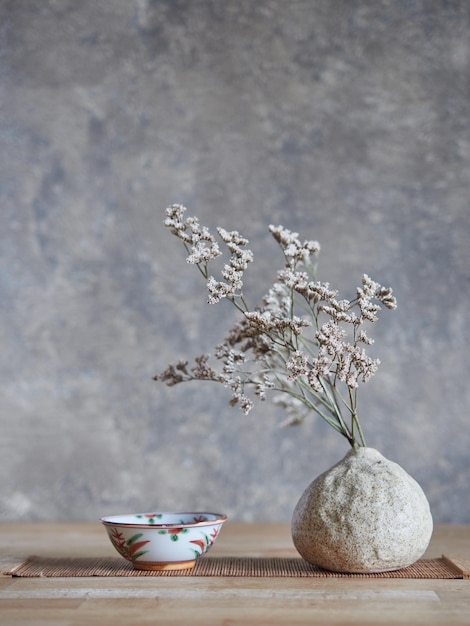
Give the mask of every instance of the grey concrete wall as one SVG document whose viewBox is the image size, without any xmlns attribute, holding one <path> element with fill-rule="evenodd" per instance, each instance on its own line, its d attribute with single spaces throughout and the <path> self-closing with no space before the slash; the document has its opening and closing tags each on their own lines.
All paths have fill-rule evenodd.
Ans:
<svg viewBox="0 0 470 626">
<path fill-rule="evenodd" d="M 169 389 L 150 380 L 170 360 L 210 350 L 223 336 L 234 314 L 226 302 L 210 308 L 195 269 L 185 264 L 183 251 L 162 224 L 166 205 L 180 201 L 205 224 L 239 230 L 248 237 L 257 260 L 247 275 L 249 295 L 263 293 L 281 259 L 266 227 L 280 223 L 322 244 L 320 276 L 351 296 L 363 272 L 394 288 L 400 308 L 384 314 L 374 333 L 381 369 L 361 394 L 361 415 L 369 444 L 402 465 L 424 486 L 437 521 L 470 522 L 469 342 L 470 4 L 464 0 L 101 0 L 2 0 L 0 4 L 1 82 L 0 221 L 0 399 L 1 463 L 0 518 L 5 519 L 97 519 L 101 514 L 154 509 L 215 509 L 235 519 L 287 520 L 305 485 L 346 453 L 347 445 L 333 430 L 313 418 L 297 429 L 279 429 L 283 415 L 266 403 L 246 417 L 227 406 L 227 391 L 214 386 L 190 385 Z"/>
</svg>

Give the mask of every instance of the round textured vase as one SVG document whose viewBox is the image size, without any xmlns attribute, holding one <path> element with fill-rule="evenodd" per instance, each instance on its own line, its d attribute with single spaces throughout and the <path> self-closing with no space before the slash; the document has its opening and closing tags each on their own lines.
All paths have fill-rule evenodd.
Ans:
<svg viewBox="0 0 470 626">
<path fill-rule="evenodd" d="M 420 558 L 428 546 L 432 533 L 433 523 L 428 502 L 423 491 L 417 482 L 397 464 L 388 460 L 373 448 L 362 447 L 351 451 L 337 464 L 314 480 L 303 493 L 294 511 L 292 521 L 292 534 L 294 545 L 303 558 L 314 565 L 336 572 L 367 573 L 396 570 L 410 565 Z"/>
</svg>

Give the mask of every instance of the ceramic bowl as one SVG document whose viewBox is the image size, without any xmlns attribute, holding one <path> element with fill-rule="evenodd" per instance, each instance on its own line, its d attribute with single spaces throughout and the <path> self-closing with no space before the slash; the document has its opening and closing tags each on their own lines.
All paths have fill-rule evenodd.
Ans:
<svg viewBox="0 0 470 626">
<path fill-rule="evenodd" d="M 207 552 L 217 537 L 223 524 L 226 520 L 226 515 L 206 512 L 155 512 L 149 513 L 114 515 L 101 518 L 112 544 L 120 555 L 132 562 L 135 569 L 154 570 L 180 570 L 194 567 L 196 560 Z"/>
</svg>

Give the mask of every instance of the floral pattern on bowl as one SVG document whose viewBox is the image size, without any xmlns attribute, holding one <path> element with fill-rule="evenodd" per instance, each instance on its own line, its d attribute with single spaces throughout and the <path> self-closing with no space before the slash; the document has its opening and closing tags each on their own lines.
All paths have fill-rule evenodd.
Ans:
<svg viewBox="0 0 470 626">
<path fill-rule="evenodd" d="M 206 553 L 213 545 L 226 519 L 225 515 L 205 512 L 165 513 L 153 512 L 110 516 L 104 517 L 100 520 L 106 528 L 110 541 L 120 555 L 133 563 L 136 569 L 185 569 L 193 567 L 197 559 Z"/>
</svg>

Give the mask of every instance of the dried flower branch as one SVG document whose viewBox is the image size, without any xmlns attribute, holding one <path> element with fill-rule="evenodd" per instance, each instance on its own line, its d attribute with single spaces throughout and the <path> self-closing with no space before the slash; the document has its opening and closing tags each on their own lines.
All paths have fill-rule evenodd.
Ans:
<svg viewBox="0 0 470 626">
<path fill-rule="evenodd" d="M 288 416 L 287 424 L 299 424 L 312 409 L 348 440 L 352 447 L 366 446 L 358 415 L 358 390 L 361 383 L 366 383 L 376 371 L 380 362 L 367 355 L 365 348 L 373 343 L 363 325 L 376 322 L 382 305 L 389 309 L 395 309 L 397 305 L 391 289 L 383 287 L 365 274 L 353 300 L 338 299 L 338 292 L 327 283 L 316 280 L 316 268 L 320 245 L 315 241 L 300 241 L 298 235 L 281 226 L 270 226 L 269 230 L 284 254 L 284 265 L 257 309 L 249 309 L 242 292 L 244 273 L 254 254 L 246 247 L 249 242 L 236 231 L 216 230 L 230 255 L 217 280 L 209 271 L 210 262 L 223 254 L 214 236 L 193 217 L 185 218 L 186 207 L 176 204 L 168 208 L 165 224 L 185 245 L 188 263 L 196 265 L 206 281 L 209 303 L 217 303 L 224 298 L 230 300 L 243 315 L 230 330 L 224 341 L 216 347 L 214 357 L 219 363 L 218 370 L 209 365 L 210 355 L 197 356 L 192 367 L 182 361 L 168 367 L 153 378 L 170 386 L 186 381 L 197 380 L 215 381 L 231 389 L 230 406 L 239 405 L 245 415 L 251 411 L 255 398 L 264 402 L 269 392 L 274 392 L 273 401 L 284 406 Z"/>
</svg>

